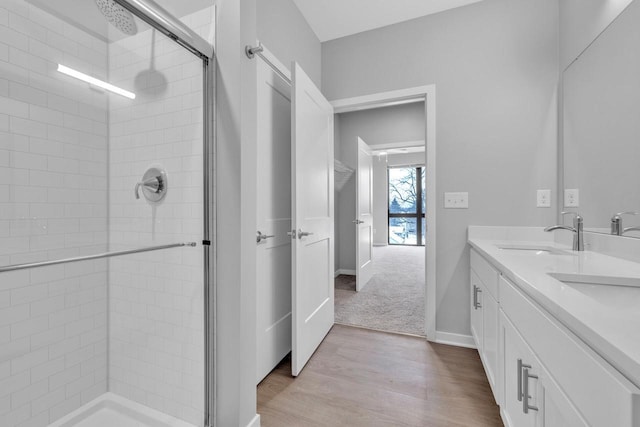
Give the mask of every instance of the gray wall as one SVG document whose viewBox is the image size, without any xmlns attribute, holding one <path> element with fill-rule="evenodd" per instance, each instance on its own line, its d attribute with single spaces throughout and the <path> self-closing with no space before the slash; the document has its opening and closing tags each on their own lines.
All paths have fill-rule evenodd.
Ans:
<svg viewBox="0 0 640 427">
<path fill-rule="evenodd" d="M 374 148 L 378 144 L 424 140 L 425 130 L 425 118 L 424 103 L 415 103 L 390 107 L 340 114 L 336 115 L 335 157 L 355 170 L 357 166 L 357 137 L 361 138 L 369 145 Z M 356 213 L 355 190 L 355 174 L 345 186 L 343 190 L 337 193 L 335 198 L 336 210 L 335 230 L 336 236 L 336 269 L 354 270 L 356 265 L 355 254 L 355 227 L 352 222 L 355 218 Z M 376 232 L 374 238 L 380 233 Z"/>
<path fill-rule="evenodd" d="M 425 152 L 418 153 L 396 154 L 391 154 L 387 156 L 378 156 L 374 157 L 373 166 L 373 209 L 374 245 L 388 245 L 388 192 L 387 171 L 388 167 L 399 166 L 416 166 L 425 164 Z M 355 242 L 353 250 L 355 251 Z"/>
<path fill-rule="evenodd" d="M 257 29 L 258 39 L 289 69 L 293 60 L 297 61 L 317 86 L 321 86 L 321 43 L 292 0 L 258 0 L 257 5 Z"/>
<path fill-rule="evenodd" d="M 250 234 L 255 233 L 255 197 L 251 197 L 253 183 L 242 179 L 255 162 L 256 118 L 256 60 L 250 60 L 244 55 L 243 47 L 260 39 L 285 65 L 293 59 L 298 60 L 312 78 L 319 82 L 320 66 L 320 53 L 317 39 L 307 41 L 304 26 L 291 8 L 292 3 L 288 0 L 269 2 L 269 13 L 262 10 L 264 1 L 250 0 L 216 0 L 217 10 L 216 45 L 216 147 L 215 172 L 216 182 L 227 183 L 231 182 L 240 183 L 240 193 L 236 186 L 218 185 L 216 213 L 217 217 L 216 240 L 217 247 L 215 272 L 217 284 L 216 300 L 217 334 L 216 386 L 217 390 L 217 425 L 246 427 L 256 414 L 256 320 L 255 316 L 256 298 L 256 278 L 255 263 L 247 262 L 255 248 L 255 242 Z M 258 27 L 263 30 L 258 35 Z M 237 230 L 241 230 L 240 239 Z"/>
<path fill-rule="evenodd" d="M 612 21 L 626 7 L 633 1 L 631 0 L 561 0 L 560 4 L 561 52 L 561 63 L 564 70 Z"/>
<path fill-rule="evenodd" d="M 556 189 L 557 89 L 559 67 L 559 0 L 487 0 L 472 5 L 324 43 L 323 48 L 323 90 L 330 100 L 430 84 L 437 84 L 437 308 L 437 331 L 469 335 L 469 251 L 465 243 L 468 225 L 516 225 L 541 226 L 555 222 L 555 209 L 536 208 L 536 189 Z M 442 194 L 446 191 L 469 191 L 470 208 L 466 210 L 443 210 Z"/>
</svg>

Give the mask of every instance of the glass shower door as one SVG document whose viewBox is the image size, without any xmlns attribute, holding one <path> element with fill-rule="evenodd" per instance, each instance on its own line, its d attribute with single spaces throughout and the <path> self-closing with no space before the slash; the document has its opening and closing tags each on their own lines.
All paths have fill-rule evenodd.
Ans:
<svg viewBox="0 0 640 427">
<path fill-rule="evenodd" d="M 204 426 L 206 417 L 205 259 L 203 243 L 206 222 L 205 195 L 205 76 L 207 62 L 113 1 L 99 0 L 4 0 L 0 6 L 0 426 L 70 426 L 101 421 L 91 418 L 106 414 L 123 425 L 137 419 L 153 425 L 170 420 L 184 426 Z M 214 7 L 188 1 L 180 11 L 181 24 L 199 34 L 210 34 Z"/>
</svg>

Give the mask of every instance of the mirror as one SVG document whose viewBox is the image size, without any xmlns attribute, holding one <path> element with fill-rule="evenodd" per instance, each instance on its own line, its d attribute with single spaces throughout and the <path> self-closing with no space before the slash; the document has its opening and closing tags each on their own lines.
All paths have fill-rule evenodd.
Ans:
<svg viewBox="0 0 640 427">
<path fill-rule="evenodd" d="M 640 24 L 640 0 L 634 0 L 616 19 L 564 72 L 563 137 L 564 161 L 564 189 L 579 189 L 579 208 L 566 210 L 577 210 L 584 217 L 585 231 L 611 233 L 611 218 L 615 213 L 629 211 L 640 211 Z M 640 215 L 622 215 L 622 228 L 640 226 Z M 640 232 L 629 230 L 623 234 L 629 237 L 640 237 Z"/>
</svg>

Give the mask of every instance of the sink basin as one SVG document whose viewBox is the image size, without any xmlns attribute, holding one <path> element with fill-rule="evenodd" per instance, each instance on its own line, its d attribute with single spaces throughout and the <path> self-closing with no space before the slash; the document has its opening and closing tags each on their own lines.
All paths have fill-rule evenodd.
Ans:
<svg viewBox="0 0 640 427">
<path fill-rule="evenodd" d="M 513 251 L 519 251 L 525 253 L 540 255 L 573 255 L 572 253 L 567 251 L 555 248 L 550 246 L 540 245 L 515 245 L 505 244 L 503 245 L 497 245 L 498 249 L 502 250 Z"/>
<path fill-rule="evenodd" d="M 614 276 L 606 276 L 571 273 L 548 273 L 548 275 L 564 283 L 571 284 L 601 285 L 604 286 L 613 286 L 640 287 L 640 278 L 634 278 Z"/>
</svg>

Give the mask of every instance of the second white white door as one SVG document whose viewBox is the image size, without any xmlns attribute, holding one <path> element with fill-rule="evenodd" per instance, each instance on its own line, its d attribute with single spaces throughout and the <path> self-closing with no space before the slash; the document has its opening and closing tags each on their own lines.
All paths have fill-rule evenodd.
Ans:
<svg viewBox="0 0 640 427">
<path fill-rule="evenodd" d="M 372 153 L 370 147 L 360 138 L 358 138 L 357 175 L 356 176 L 356 218 L 354 221 L 356 228 L 356 291 L 362 290 L 371 279 L 374 273 L 373 268 L 373 193 L 372 189 L 373 183 L 373 172 Z"/>
<path fill-rule="evenodd" d="M 257 184 L 257 231 L 260 235 L 256 234 L 257 256 L 256 264 L 257 304 L 256 310 L 257 324 L 257 384 L 291 351 L 291 237 L 287 234 L 291 229 L 291 115 L 290 85 L 264 62 L 259 60 L 257 64 L 258 85 L 257 90 L 257 160 L 256 168 Z"/>
</svg>

